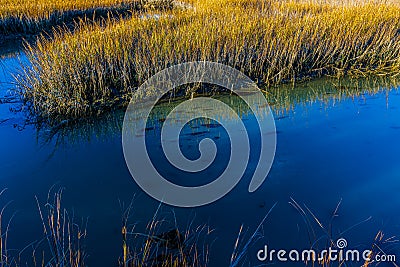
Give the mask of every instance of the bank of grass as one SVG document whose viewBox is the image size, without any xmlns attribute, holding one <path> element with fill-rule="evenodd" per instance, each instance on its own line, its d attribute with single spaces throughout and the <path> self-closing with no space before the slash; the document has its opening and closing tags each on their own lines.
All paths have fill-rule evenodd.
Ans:
<svg viewBox="0 0 400 267">
<path fill-rule="evenodd" d="M 131 12 L 145 9 L 158 8 L 172 8 L 172 0 L 67 0 L 63 1 L 51 0 L 40 0 L 36 1 L 22 0 L 0 0 L 0 34 L 32 34 L 53 28 L 51 27 L 59 26 L 65 23 L 71 23 L 80 19 L 87 18 L 91 19 L 96 18 L 100 18 L 110 16 L 116 17 L 121 16 L 125 16 Z"/>
<path fill-rule="evenodd" d="M 167 215 L 163 218 L 161 214 L 161 203 L 153 217 L 146 226 L 145 232 L 138 232 L 136 224 L 130 224 L 130 215 L 133 207 L 132 203 L 123 211 L 122 222 L 122 253 L 118 261 L 120 267 L 144 267 L 148 266 L 173 267 L 207 267 L 209 259 L 209 250 L 208 239 L 212 231 L 209 226 L 194 226 L 190 220 L 187 225 L 186 229 L 179 228 L 177 224 L 177 219 L 172 211 L 172 217 Z"/>
<path fill-rule="evenodd" d="M 44 30 L 49 29 L 50 27 L 59 25 L 64 22 L 68 22 L 73 18 L 82 17 L 88 14 L 91 18 L 95 13 L 95 10 L 102 13 L 114 9 L 128 9 L 128 4 L 122 0 L 69 0 L 65 1 L 47 0 L 36 1 L 20 0 L 0 0 L 0 32 L 3 34 L 14 34 L 16 33 L 31 34 Z"/>
<path fill-rule="evenodd" d="M 350 4 L 335 1 L 331 4 L 314 3 L 305 1 L 253 0 L 200 0 L 193 3 L 194 9 L 172 10 L 158 13 L 156 18 L 149 15 L 145 18 L 137 16 L 125 21 L 111 22 L 106 26 L 94 25 L 83 25 L 74 33 L 63 31 L 56 32 L 52 42 L 40 37 L 35 46 L 27 46 L 27 55 L 33 67 L 24 69 L 24 75 L 19 77 L 21 92 L 26 103 L 34 113 L 44 118 L 57 119 L 71 119 L 95 115 L 113 108 L 126 105 L 135 89 L 153 74 L 171 65 L 184 62 L 203 60 L 223 63 L 242 71 L 258 82 L 267 86 L 326 75 L 340 76 L 398 75 L 400 68 L 400 7 L 395 4 L 374 1 L 366 3 Z"/>
</svg>

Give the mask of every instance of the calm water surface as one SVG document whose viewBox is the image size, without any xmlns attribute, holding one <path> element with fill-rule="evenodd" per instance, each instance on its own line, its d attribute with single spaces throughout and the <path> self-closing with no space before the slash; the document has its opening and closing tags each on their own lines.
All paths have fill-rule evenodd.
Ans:
<svg viewBox="0 0 400 267">
<path fill-rule="evenodd" d="M 272 169 L 263 185 L 255 193 L 248 193 L 247 188 L 251 178 L 251 171 L 256 163 L 258 141 L 254 116 L 245 112 L 241 116 L 250 135 L 254 135 L 253 150 L 247 171 L 238 185 L 225 198 L 206 206 L 188 209 L 163 206 L 160 215 L 168 218 L 174 211 L 178 226 L 184 229 L 190 221 L 195 225 L 207 224 L 215 230 L 209 239 L 211 246 L 209 250 L 210 266 L 227 266 L 241 224 L 247 232 L 246 240 L 254 231 L 273 204 L 278 203 L 265 222 L 262 231 L 263 236 L 248 251 L 248 255 L 244 262 L 247 267 L 262 264 L 256 260 L 256 252 L 266 244 L 275 249 L 308 248 L 310 243 L 309 230 L 300 213 L 289 204 L 293 199 L 303 207 L 307 206 L 318 218 L 322 224 L 328 226 L 337 204 L 342 201 L 337 216 L 332 223 L 332 239 L 346 237 L 349 247 L 369 248 L 377 232 L 382 229 L 387 237 L 400 234 L 400 95 L 397 89 L 383 86 L 380 90 L 362 86 L 344 91 L 327 80 L 304 85 L 296 90 L 281 88 L 279 95 L 291 95 L 293 99 L 277 98 L 273 107 L 278 139 L 276 156 Z M 88 235 L 87 246 L 89 266 L 115 266 L 121 251 L 121 202 L 129 203 L 135 195 L 131 224 L 137 223 L 136 231 L 141 232 L 159 207 L 159 203 L 143 193 L 130 176 L 123 157 L 120 130 L 122 114 L 118 114 L 114 117 L 59 133 L 49 140 L 49 131 L 43 130 L 38 132 L 33 125 L 21 129 L 24 122 L 23 113 L 9 111 L 18 107 L 18 103 L 0 104 L 0 188 L 8 188 L 1 198 L 1 203 L 12 201 L 7 210 L 8 218 L 15 212 L 9 234 L 9 249 L 22 249 L 30 243 L 43 237 L 42 228 L 35 197 L 43 204 L 51 187 L 64 187 L 63 204 L 69 210 L 74 212 L 75 218 L 88 218 Z M 222 170 L 229 154 L 223 149 L 230 144 L 223 127 L 210 127 L 199 122 L 197 127 L 185 127 L 181 137 L 182 152 L 189 158 L 198 158 L 197 143 L 205 137 L 213 138 L 220 152 L 212 169 L 216 174 Z M 0 97 L 7 95 L 12 87 L 11 73 L 15 72 L 17 60 L 13 57 L 1 60 L 0 77 Z M 153 120 L 147 143 L 155 162 L 163 160 L 159 140 L 162 114 Z M 209 175 L 189 181 L 178 175 L 172 178 L 175 182 L 187 185 L 210 182 Z M 316 223 L 311 222 L 315 230 L 315 239 L 323 236 Z M 173 172 L 170 166 L 161 164 L 165 172 Z M 235 101 L 234 96 L 223 96 L 224 101 Z M 393 247 L 393 253 L 398 252 L 398 247 Z M 321 238 L 321 248 L 326 240 Z"/>
</svg>

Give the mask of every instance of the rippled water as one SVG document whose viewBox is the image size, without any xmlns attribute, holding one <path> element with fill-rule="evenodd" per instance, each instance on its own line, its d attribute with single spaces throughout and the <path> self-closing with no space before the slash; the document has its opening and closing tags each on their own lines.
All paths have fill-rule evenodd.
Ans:
<svg viewBox="0 0 400 267">
<path fill-rule="evenodd" d="M 248 251 L 248 256 L 244 262 L 252 267 L 262 263 L 256 260 L 256 252 L 266 244 L 272 248 L 308 248 L 310 243 L 324 235 L 310 215 L 308 223 L 289 202 L 296 201 L 307 213 L 307 208 L 327 227 L 332 224 L 332 239 L 343 237 L 347 239 L 349 247 L 369 248 L 377 232 L 382 229 L 387 236 L 399 235 L 400 225 L 400 156 L 400 94 L 390 83 L 360 82 L 351 85 L 339 85 L 337 81 L 321 80 L 294 89 L 281 87 L 273 91 L 269 99 L 274 112 L 278 140 L 275 161 L 266 181 L 255 193 L 248 193 L 247 189 L 257 153 L 258 140 L 254 141 L 248 168 L 242 180 L 228 195 L 214 203 L 198 208 L 182 208 L 162 207 L 161 215 L 168 217 L 174 212 L 178 225 L 184 228 L 191 222 L 195 225 L 206 224 L 215 229 L 209 240 L 212 245 L 209 254 L 211 266 L 228 266 L 236 238 L 241 225 L 248 231 L 243 240 L 247 241 L 273 204 L 278 203 L 265 222 L 262 237 Z M 135 196 L 131 221 L 138 224 L 136 230 L 140 233 L 159 207 L 159 203 L 143 193 L 130 176 L 123 157 L 121 141 L 121 124 L 123 114 L 115 114 L 98 121 L 53 133 L 47 130 L 38 131 L 31 125 L 22 129 L 24 114 L 11 112 L 9 108 L 18 108 L 18 103 L 0 104 L 0 188 L 9 188 L 1 198 L 2 203 L 13 200 L 7 209 L 7 217 L 15 212 L 9 235 L 9 248 L 21 249 L 33 241 L 42 239 L 42 227 L 34 196 L 44 203 L 51 186 L 64 187 L 64 207 L 74 211 L 75 218 L 88 218 L 88 240 L 87 245 L 89 266 L 115 266 L 121 251 L 121 213 L 120 202 L 128 202 Z M 206 137 L 212 138 L 219 149 L 217 163 L 207 175 L 198 175 L 193 181 L 173 174 L 173 169 L 167 164 L 160 164 L 166 173 L 170 173 L 174 182 L 188 185 L 207 183 L 224 168 L 229 154 L 225 150 L 230 141 L 222 127 L 199 120 L 194 127 L 185 127 L 180 140 L 183 153 L 189 158 L 199 157 L 198 142 Z M 152 154 L 152 162 L 161 162 L 162 156 L 159 139 L 164 114 L 173 104 L 164 104 L 152 120 L 147 142 Z M 0 98 L 12 87 L 10 72 L 14 72 L 17 65 L 16 58 L 2 59 L 2 69 L 0 73 Z M 254 116 L 242 111 L 241 116 L 250 135 L 256 134 Z M 235 96 L 219 96 L 223 101 L 228 102 L 240 109 L 241 102 L 236 101 Z M 341 200 L 338 216 L 331 221 L 332 214 Z M 315 245 L 322 247 L 327 241 L 322 237 Z M 307 227 L 310 223 L 315 229 L 315 234 Z"/>
</svg>

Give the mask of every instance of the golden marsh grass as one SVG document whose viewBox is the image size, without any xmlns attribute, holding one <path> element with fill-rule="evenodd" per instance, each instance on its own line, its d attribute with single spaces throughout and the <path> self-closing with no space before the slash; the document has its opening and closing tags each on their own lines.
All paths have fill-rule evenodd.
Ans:
<svg viewBox="0 0 400 267">
<path fill-rule="evenodd" d="M 53 12 L 58 11 L 60 12 L 72 10 L 83 10 L 98 7 L 104 7 L 123 4 L 127 1 L 120 0 L 68 0 L 64 1 L 48 0 L 35 1 L 19 0 L 0 0 L 0 17 L 3 19 L 9 17 L 25 17 L 35 19 L 45 18 L 49 18 Z"/>
<path fill-rule="evenodd" d="M 24 69 L 24 75 L 19 77 L 22 93 L 26 102 L 38 116 L 55 119 L 76 118 L 98 114 L 115 107 L 124 106 L 129 100 L 136 87 L 158 71 L 174 64 L 191 61 L 207 60 L 229 65 L 243 72 L 261 84 L 272 85 L 325 75 L 342 76 L 366 76 L 370 74 L 396 76 L 400 69 L 400 7 L 395 4 L 374 1 L 362 4 L 325 4 L 308 1 L 250 0 L 201 0 L 192 3 L 195 8 L 159 12 L 157 18 L 136 16 L 119 22 L 111 21 L 106 26 L 96 25 L 82 25 L 76 32 L 58 31 L 52 41 L 40 37 L 35 46 L 28 46 L 28 56 L 33 67 Z"/>
<path fill-rule="evenodd" d="M 50 29 L 55 26 L 59 26 L 65 23 L 77 22 L 79 19 L 88 18 L 90 19 L 111 16 L 118 17 L 121 15 L 126 15 L 142 9 L 161 8 L 172 8 L 172 0 L 68 0 L 64 1 L 50 0 L 38 0 L 34 1 L 24 0 L 0 0 L 0 34 L 11 34 L 15 33 L 24 34 L 31 34 Z"/>
<path fill-rule="evenodd" d="M 69 21 L 74 18 L 89 16 L 92 18 L 96 14 L 96 10 L 99 14 L 114 10 L 127 10 L 133 7 L 136 1 L 110 0 L 68 0 L 64 1 L 48 0 L 33 1 L 23 0 L 0 0 L 0 33 L 5 34 L 17 33 L 30 34 L 45 30 Z"/>
</svg>

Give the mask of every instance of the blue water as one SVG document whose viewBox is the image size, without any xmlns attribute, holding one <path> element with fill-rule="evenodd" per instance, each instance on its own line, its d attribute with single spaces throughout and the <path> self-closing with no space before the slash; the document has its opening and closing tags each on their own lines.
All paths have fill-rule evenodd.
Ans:
<svg viewBox="0 0 400 267">
<path fill-rule="evenodd" d="M 180 228 L 184 228 L 191 222 L 195 225 L 206 224 L 216 230 L 209 236 L 209 250 L 210 266 L 228 266 L 240 226 L 244 226 L 243 246 L 272 206 L 277 203 L 262 227 L 262 237 L 249 248 L 243 262 L 245 266 L 255 266 L 263 264 L 256 259 L 256 252 L 266 244 L 275 249 L 308 248 L 310 243 L 321 237 L 315 245 L 321 247 L 325 244 L 324 233 L 309 215 L 310 224 L 314 226 L 315 236 L 310 231 L 300 213 L 289 203 L 293 199 L 305 209 L 309 209 L 327 229 L 332 225 L 332 239 L 346 238 L 350 247 L 370 248 L 377 231 L 382 230 L 386 237 L 400 234 L 400 156 L 400 93 L 394 88 L 387 88 L 378 92 L 345 97 L 340 100 L 321 100 L 305 101 L 282 114 L 276 114 L 277 148 L 275 160 L 267 179 L 254 194 L 247 191 L 255 156 L 251 155 L 248 171 L 238 185 L 226 196 L 214 203 L 198 208 L 177 208 L 162 206 L 160 215 L 169 218 L 174 215 Z M 132 178 L 126 166 L 122 150 L 121 134 L 117 126 L 108 132 L 105 124 L 96 132 L 89 131 L 66 138 L 58 145 L 56 138 L 46 142 L 43 138 L 43 134 L 30 125 L 21 130 L 19 126 L 23 125 L 23 114 L 11 112 L 9 108 L 18 108 L 18 103 L 0 105 L 0 120 L 10 119 L 0 125 L 0 188 L 8 188 L 0 198 L 2 204 L 12 200 L 6 211 L 6 216 L 11 217 L 15 212 L 9 233 L 9 248 L 18 250 L 43 237 L 42 228 L 35 197 L 43 204 L 51 187 L 65 187 L 63 203 L 68 210 L 73 210 L 75 218 L 88 218 L 88 266 L 116 266 L 118 257 L 121 253 L 121 202 L 129 203 L 134 196 L 132 224 L 137 223 L 136 231 L 140 233 L 159 207 L 159 203 L 141 191 Z M 227 160 L 224 149 L 230 143 L 222 127 L 207 127 L 203 125 L 193 130 L 204 134 L 192 135 L 193 129 L 184 130 L 180 140 L 183 152 L 189 159 L 198 157 L 197 143 L 204 137 L 212 138 L 219 149 L 218 163 L 207 176 L 185 184 L 187 180 L 175 176 L 175 182 L 190 186 L 210 182 L 210 173 L 219 174 Z M 0 97 L 5 96 L 12 87 L 10 73 L 15 72 L 16 58 L 2 59 L 3 70 L 0 74 Z M 158 138 L 160 125 L 158 121 L 147 142 L 153 152 L 153 161 L 161 160 Z M 250 134 L 255 131 L 254 118 L 250 115 L 242 115 Z M 338 216 L 331 221 L 332 214 L 341 200 Z M 276 262 L 276 266 L 290 266 L 295 265 Z M 398 253 L 398 247 L 394 246 L 392 253 Z M 172 172 L 166 165 L 165 172 Z M 257 148 L 257 140 L 252 144 Z"/>
</svg>

